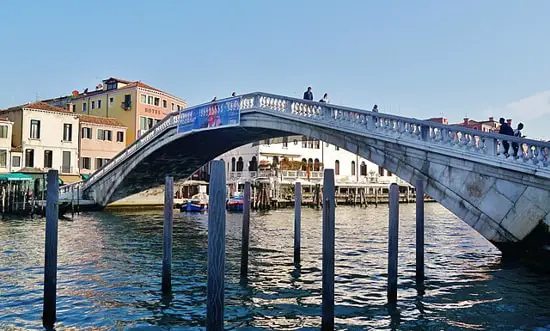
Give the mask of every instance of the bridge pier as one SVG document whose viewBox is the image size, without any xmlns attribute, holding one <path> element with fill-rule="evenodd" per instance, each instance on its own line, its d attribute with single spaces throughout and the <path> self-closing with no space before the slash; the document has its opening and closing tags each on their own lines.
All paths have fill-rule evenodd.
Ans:
<svg viewBox="0 0 550 331">
<path fill-rule="evenodd" d="M 324 199 L 322 225 L 323 223 L 322 240 L 322 330 L 334 330 L 334 297 L 335 259 L 335 194 L 334 169 L 324 169 L 323 197 Z"/>
<path fill-rule="evenodd" d="M 241 265 L 240 274 L 243 278 L 247 277 L 248 273 L 248 265 L 249 243 L 249 237 L 250 229 L 249 231 L 250 219 L 250 208 L 251 182 L 246 180 L 244 188 L 243 203 L 243 213 L 242 232 L 242 236 Z"/>
<path fill-rule="evenodd" d="M 399 218 L 399 187 L 396 183 L 390 185 L 389 200 L 389 229 L 388 252 L 388 282 L 387 293 L 388 303 L 393 304 L 397 303 L 397 296 L 398 250 L 398 240 Z"/>
<path fill-rule="evenodd" d="M 294 265 L 300 265 L 301 243 L 301 203 L 302 191 L 300 182 L 295 182 L 295 208 L 294 231 Z"/>
<path fill-rule="evenodd" d="M 163 238 L 163 255 L 162 278 L 162 292 L 165 294 L 170 293 L 172 288 L 171 279 L 172 255 L 172 251 L 173 243 L 172 245 L 173 233 L 173 192 L 174 188 L 173 181 L 173 177 L 169 176 L 166 176 L 165 181 L 164 211 Z"/>
<path fill-rule="evenodd" d="M 423 180 L 418 179 L 416 182 L 416 236 L 416 277 L 417 285 L 424 282 L 424 184 Z"/>
<path fill-rule="evenodd" d="M 47 176 L 48 185 L 46 208 L 45 254 L 44 281 L 43 320 L 43 326 L 47 328 L 52 328 L 56 320 L 56 296 L 57 274 L 57 261 L 58 239 L 58 205 L 59 189 L 58 174 L 57 170 L 49 170 Z"/>
<path fill-rule="evenodd" d="M 226 210 L 225 206 L 226 196 L 226 189 L 225 166 L 223 161 L 217 160 L 212 162 L 211 170 L 209 200 L 208 223 L 208 250 L 207 283 L 207 330 L 212 331 L 224 330 L 224 282 L 225 260 L 225 249 L 226 239 L 225 235 L 226 219 Z"/>
</svg>

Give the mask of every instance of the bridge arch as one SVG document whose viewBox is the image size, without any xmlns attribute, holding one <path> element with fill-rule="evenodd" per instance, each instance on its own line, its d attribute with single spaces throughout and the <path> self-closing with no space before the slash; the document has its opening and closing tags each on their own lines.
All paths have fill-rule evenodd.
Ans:
<svg viewBox="0 0 550 331">
<path fill-rule="evenodd" d="M 87 188 L 87 194 L 94 197 L 95 201 L 103 205 L 126 196 L 163 183 L 165 173 L 180 179 L 186 177 L 205 163 L 219 155 L 236 147 L 260 140 L 295 135 L 321 140 L 359 155 L 409 182 L 422 178 L 426 183 L 425 192 L 499 247 L 504 248 L 507 244 L 525 241 L 531 233 L 547 219 L 550 212 L 549 195 L 550 180 L 525 166 L 519 171 L 513 167 L 484 159 L 480 162 L 470 155 L 447 148 L 436 148 L 411 140 L 388 137 L 383 134 L 355 130 L 351 127 L 340 127 L 306 118 L 291 118 L 288 114 L 251 109 L 242 113 L 240 126 L 220 128 L 213 130 L 177 135 L 174 127 L 165 130 L 133 156 L 112 168 L 109 172 Z M 376 113 L 377 118 L 385 115 Z M 422 135 L 426 134 L 422 127 Z"/>
</svg>

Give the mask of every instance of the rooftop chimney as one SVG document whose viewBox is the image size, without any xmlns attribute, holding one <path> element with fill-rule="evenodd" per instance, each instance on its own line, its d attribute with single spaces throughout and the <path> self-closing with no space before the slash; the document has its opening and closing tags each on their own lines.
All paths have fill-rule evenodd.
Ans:
<svg viewBox="0 0 550 331">
<path fill-rule="evenodd" d="M 494 117 L 490 116 L 492 117 L 489 117 L 489 121 L 494 121 Z"/>
</svg>

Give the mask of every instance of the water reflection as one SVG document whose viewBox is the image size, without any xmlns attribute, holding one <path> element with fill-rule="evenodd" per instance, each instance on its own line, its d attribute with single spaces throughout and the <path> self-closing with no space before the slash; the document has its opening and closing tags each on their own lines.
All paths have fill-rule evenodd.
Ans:
<svg viewBox="0 0 550 331">
<path fill-rule="evenodd" d="M 426 205 L 426 280 L 418 285 L 415 279 L 415 248 L 414 205 L 403 205 L 400 214 L 398 304 L 393 306 L 386 305 L 387 207 L 365 209 L 340 207 L 336 211 L 336 327 L 340 329 L 528 329 L 550 326 L 550 315 L 547 303 L 550 299 L 550 278 L 528 271 L 520 265 L 501 260 L 499 252 L 470 228 L 438 205 Z M 58 329 L 140 329 L 148 326 L 192 328 L 202 328 L 205 322 L 207 235 L 207 216 L 176 214 L 174 223 L 173 290 L 169 296 L 161 293 L 162 239 L 162 211 L 132 213 L 93 213 L 76 216 L 74 222 L 61 221 L 59 226 Z M 227 222 L 226 303 L 226 325 L 228 329 L 318 329 L 320 323 L 321 285 L 321 211 L 303 209 L 301 260 L 299 265 L 293 264 L 293 214 L 291 209 L 253 215 L 250 234 L 249 277 L 244 282 L 240 276 L 241 215 L 229 213 Z M 14 328 L 41 328 L 44 222 L 40 220 L 0 221 L 0 329 Z"/>
</svg>

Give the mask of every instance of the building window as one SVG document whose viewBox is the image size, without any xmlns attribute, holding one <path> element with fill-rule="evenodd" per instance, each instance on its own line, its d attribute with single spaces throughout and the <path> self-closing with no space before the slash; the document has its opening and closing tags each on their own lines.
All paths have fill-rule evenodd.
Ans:
<svg viewBox="0 0 550 331">
<path fill-rule="evenodd" d="M 181 110 L 180 105 L 177 105 L 177 111 L 180 111 Z"/>
<path fill-rule="evenodd" d="M 117 89 L 117 82 L 112 82 L 114 83 L 108 83 L 107 86 L 107 90 L 110 90 Z"/>
<path fill-rule="evenodd" d="M 288 137 L 283 137 L 283 142 L 282 144 L 283 148 L 288 148 Z"/>
<path fill-rule="evenodd" d="M 320 149 L 320 142 L 319 140 L 315 140 L 314 144 L 314 148 L 316 149 Z"/>
<path fill-rule="evenodd" d="M 380 176 L 384 176 L 384 168 L 380 166 L 378 166 L 378 172 Z"/>
<path fill-rule="evenodd" d="M 387 176 L 391 177 L 392 175 L 392 171 L 391 173 L 388 169 L 387 172 Z"/>
<path fill-rule="evenodd" d="M 72 104 L 72 111 L 73 113 L 76 112 L 76 105 L 74 104 Z"/>
<path fill-rule="evenodd" d="M 360 175 L 363 176 L 367 176 L 367 167 L 365 162 L 363 161 L 360 166 Z"/>
<path fill-rule="evenodd" d="M 163 102 L 163 108 L 167 108 L 167 101 L 165 100 L 161 101 Z"/>
<path fill-rule="evenodd" d="M 302 148 L 307 148 L 307 137 L 303 136 L 302 137 Z"/>
<path fill-rule="evenodd" d="M 313 149 L 314 147 L 314 143 L 313 139 L 308 139 L 308 148 Z"/>
<path fill-rule="evenodd" d="M 175 104 L 173 103 L 172 102 L 171 107 L 172 111 L 176 110 L 175 109 Z"/>
<path fill-rule="evenodd" d="M 13 156 L 12 159 L 12 166 L 15 167 L 20 167 L 21 165 L 21 157 L 19 156 Z"/>
<path fill-rule="evenodd" d="M 112 97 L 111 98 L 110 96 L 109 101 L 111 104 L 114 102 L 114 98 Z"/>
<path fill-rule="evenodd" d="M 309 158 L 308 161 L 307 166 L 307 170 L 311 171 L 312 169 L 313 171 L 314 162 L 312 158 Z"/>
<path fill-rule="evenodd" d="M 131 96 L 130 94 L 126 94 L 124 97 L 124 99 L 123 108 L 128 109 L 131 107 Z"/>
<path fill-rule="evenodd" d="M 231 170 L 232 172 L 236 171 L 236 159 L 233 157 L 231 161 Z"/>
<path fill-rule="evenodd" d="M 97 108 L 100 109 L 101 107 L 102 102 L 103 101 L 99 100 L 97 102 Z"/>
<path fill-rule="evenodd" d="M 96 158 L 96 170 L 101 168 L 104 164 L 103 160 L 105 159 L 102 158 Z"/>
<path fill-rule="evenodd" d="M 97 134 L 97 139 L 99 140 L 103 140 L 112 141 L 112 131 L 108 130 L 98 129 Z"/>
<path fill-rule="evenodd" d="M 301 161 L 301 169 L 302 171 L 306 171 L 307 167 L 307 159 L 303 158 Z"/>
<path fill-rule="evenodd" d="M 92 139 L 92 129 L 89 127 L 82 127 L 82 138 L 85 139 Z"/>
<path fill-rule="evenodd" d="M 45 150 L 44 153 L 44 168 L 52 168 L 53 160 L 53 152 L 50 150 Z"/>
<path fill-rule="evenodd" d="M 0 125 L 0 138 L 7 138 L 8 136 L 8 126 L 6 125 Z"/>
<path fill-rule="evenodd" d="M 335 146 L 335 150 L 338 151 L 339 149 L 339 147 L 337 146 Z"/>
<path fill-rule="evenodd" d="M 91 108 L 92 110 L 95 109 L 95 101 L 91 101 Z"/>
<path fill-rule="evenodd" d="M 117 142 L 124 142 L 124 132 L 120 131 L 118 131 L 117 134 Z"/>
<path fill-rule="evenodd" d="M 34 167 L 34 150 L 32 149 L 26 149 L 25 152 L 25 167 Z"/>
<path fill-rule="evenodd" d="M 82 111 L 85 112 L 87 111 L 87 103 L 85 102 L 83 102 L 82 107 Z"/>
<path fill-rule="evenodd" d="M 355 161 L 352 161 L 351 164 L 351 175 L 354 176 L 355 176 L 356 172 L 356 165 Z"/>
<path fill-rule="evenodd" d="M 316 171 L 320 171 L 320 167 L 321 168 L 319 159 L 316 158 L 314 161 L 314 163 L 313 170 Z"/>
<path fill-rule="evenodd" d="M 87 170 L 91 170 L 91 159 L 88 157 L 83 157 L 82 160 L 82 168 Z"/>
<path fill-rule="evenodd" d="M 30 137 L 32 139 L 40 139 L 40 121 L 38 120 L 31 120 Z"/>
<path fill-rule="evenodd" d="M 154 104 L 153 103 L 153 96 L 148 96 L 148 102 L 146 102 L 150 105 Z"/>
<path fill-rule="evenodd" d="M 160 106 L 160 98 L 156 97 L 154 99 L 154 105 L 156 106 Z"/>
<path fill-rule="evenodd" d="M 257 171 L 258 167 L 257 159 L 254 155 L 249 163 L 249 171 Z"/>
<path fill-rule="evenodd" d="M 340 165 L 339 160 L 336 160 L 335 163 L 335 175 L 339 175 L 340 173 Z"/>
<path fill-rule="evenodd" d="M 243 161 L 242 157 L 239 157 L 238 161 L 237 162 L 237 172 L 239 172 L 243 171 L 244 164 Z"/>
<path fill-rule="evenodd" d="M 294 139 L 293 142 L 295 146 L 298 145 L 298 140 L 296 139 Z"/>
<path fill-rule="evenodd" d="M 146 104 L 147 102 L 147 96 L 145 94 L 141 94 L 140 96 L 140 100 L 142 104 Z"/>
<path fill-rule="evenodd" d="M 0 168 L 7 168 L 7 150 L 0 150 Z"/>
<path fill-rule="evenodd" d="M 63 135 L 63 140 L 66 141 L 72 141 L 72 124 L 64 124 Z"/>
</svg>

